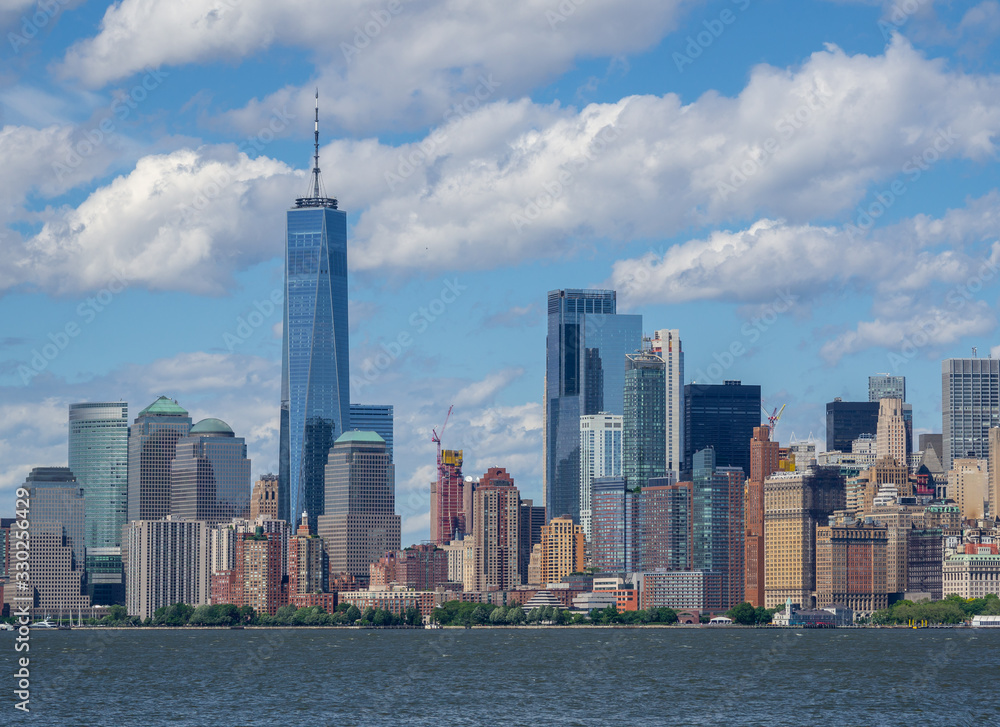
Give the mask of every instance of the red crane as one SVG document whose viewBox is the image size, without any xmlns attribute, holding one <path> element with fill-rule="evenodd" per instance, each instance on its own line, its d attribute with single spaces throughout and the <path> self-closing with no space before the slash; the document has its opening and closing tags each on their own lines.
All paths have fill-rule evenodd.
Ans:
<svg viewBox="0 0 1000 727">
<path fill-rule="evenodd" d="M 771 433 L 773 435 L 775 427 L 783 412 L 785 405 L 782 405 L 780 409 L 775 408 L 771 414 L 767 414 L 767 409 L 762 406 L 762 408 L 768 420 Z"/>
</svg>

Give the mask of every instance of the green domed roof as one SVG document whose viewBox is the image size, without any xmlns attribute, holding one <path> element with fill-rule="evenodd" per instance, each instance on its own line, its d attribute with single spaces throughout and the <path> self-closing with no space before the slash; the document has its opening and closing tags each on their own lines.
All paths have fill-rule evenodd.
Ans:
<svg viewBox="0 0 1000 727">
<path fill-rule="evenodd" d="M 157 400 L 141 411 L 140 410 L 139 417 L 145 414 L 154 415 L 165 415 L 188 416 L 188 412 L 177 404 L 175 401 L 165 396 L 160 396 Z"/>
<path fill-rule="evenodd" d="M 385 440 L 375 432 L 371 431 L 364 431 L 354 430 L 346 432 L 336 439 L 336 443 L 361 443 L 376 444 L 378 443 L 385 444 Z"/>
<path fill-rule="evenodd" d="M 206 435 L 217 435 L 234 436 L 234 432 L 228 424 L 221 420 L 216 418 L 206 418 L 196 423 L 190 430 L 191 435 L 199 434 Z"/>
</svg>

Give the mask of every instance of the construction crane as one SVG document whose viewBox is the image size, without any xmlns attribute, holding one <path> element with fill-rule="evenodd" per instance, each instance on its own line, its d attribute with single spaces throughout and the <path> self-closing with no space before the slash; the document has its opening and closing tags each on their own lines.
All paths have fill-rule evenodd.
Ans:
<svg viewBox="0 0 1000 727">
<path fill-rule="evenodd" d="M 767 417 L 769 424 L 769 428 L 772 435 L 786 405 L 783 404 L 780 409 L 775 408 L 770 415 L 762 403 L 761 407 Z"/>
<path fill-rule="evenodd" d="M 437 444 L 437 458 L 436 462 L 437 468 L 437 482 L 439 490 L 442 485 L 443 472 L 441 442 L 441 437 L 443 435 L 454 406 L 452 404 L 449 409 L 444 422 L 441 428 L 442 430 L 440 435 L 432 428 L 432 442 Z"/>
</svg>

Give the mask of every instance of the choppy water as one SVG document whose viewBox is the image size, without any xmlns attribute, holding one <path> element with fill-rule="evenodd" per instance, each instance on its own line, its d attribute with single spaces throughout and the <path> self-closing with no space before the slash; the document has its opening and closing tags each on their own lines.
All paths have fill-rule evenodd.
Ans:
<svg viewBox="0 0 1000 727">
<path fill-rule="evenodd" d="M 726 629 L 528 629 L 405 631 L 314 629 L 33 632 L 31 642 L 31 715 L 13 710 L 14 635 L 0 632 L 0 689 L 0 725 L 18 724 L 101 727 L 337 725 L 801 725 L 999 725 L 1000 633 L 977 630 L 744 630 Z"/>
</svg>

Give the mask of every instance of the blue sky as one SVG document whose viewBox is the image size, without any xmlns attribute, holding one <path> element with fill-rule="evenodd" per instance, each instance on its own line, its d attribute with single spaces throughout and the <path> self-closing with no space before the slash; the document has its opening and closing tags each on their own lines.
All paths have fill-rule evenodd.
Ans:
<svg viewBox="0 0 1000 727">
<path fill-rule="evenodd" d="M 427 538 L 428 484 L 435 468 L 430 433 L 455 403 L 444 446 L 465 449 L 468 473 L 505 465 L 528 497 L 541 498 L 545 294 L 550 288 L 602 286 L 618 289 L 621 311 L 643 313 L 645 329 L 679 328 L 690 378 L 760 383 L 768 405 L 787 403 L 778 438 L 824 436 L 824 404 L 835 396 L 862 400 L 872 372 L 905 374 L 918 432 L 940 431 L 940 359 L 1000 351 L 996 334 L 1000 257 L 996 134 L 1000 124 L 1000 2 L 697 0 L 516 0 L 470 4 L 452 0 L 363 2 L 180 0 L 170 3 L 1 0 L 0 136 L 0 491 L 1 513 L 13 511 L 11 493 L 32 466 L 65 464 L 67 405 L 76 401 L 125 399 L 133 416 L 160 394 L 172 395 L 196 417 L 223 417 L 247 440 L 256 473 L 276 469 L 281 312 L 267 303 L 280 288 L 284 211 L 308 186 L 314 89 L 320 90 L 323 182 L 349 214 L 353 400 L 396 405 L 397 500 L 406 543 Z"/>
</svg>

